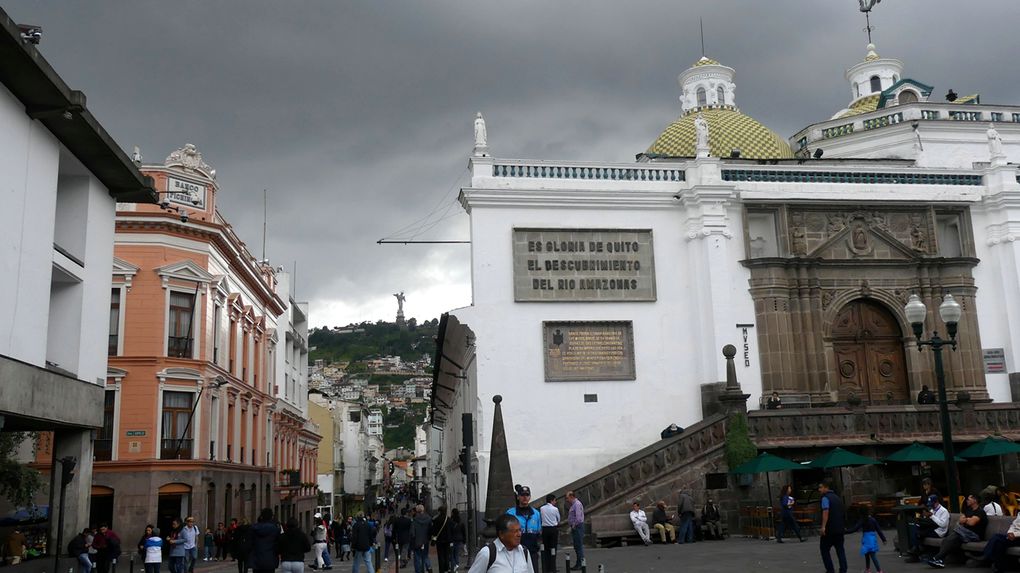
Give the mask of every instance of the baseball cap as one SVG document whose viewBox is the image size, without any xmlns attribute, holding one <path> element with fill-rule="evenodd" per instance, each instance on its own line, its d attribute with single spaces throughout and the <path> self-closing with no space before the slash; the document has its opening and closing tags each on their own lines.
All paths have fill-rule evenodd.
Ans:
<svg viewBox="0 0 1020 573">
<path fill-rule="evenodd" d="M 523 495 L 531 496 L 531 492 L 530 487 L 526 486 L 519 486 L 516 488 L 517 496 L 525 496 Z"/>
<path fill-rule="evenodd" d="M 934 506 L 938 500 L 938 496 L 933 494 L 928 496 L 925 501 L 925 505 L 930 508 Z"/>
</svg>

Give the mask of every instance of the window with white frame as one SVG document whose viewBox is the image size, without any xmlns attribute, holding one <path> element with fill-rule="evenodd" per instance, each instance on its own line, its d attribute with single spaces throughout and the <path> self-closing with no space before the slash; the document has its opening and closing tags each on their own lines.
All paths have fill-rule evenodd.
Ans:
<svg viewBox="0 0 1020 573">
<path fill-rule="evenodd" d="M 162 416 L 161 459 L 192 459 L 192 445 L 190 422 L 193 400 L 193 392 L 163 391 L 163 397 Z"/>
<path fill-rule="evenodd" d="M 108 356 L 118 356 L 120 353 L 120 331 L 121 309 L 121 289 L 115 286 L 111 291 L 111 295 L 109 323 Z"/>
<path fill-rule="evenodd" d="M 169 315 L 167 349 L 167 356 L 181 358 L 192 358 L 193 338 L 194 316 L 196 297 L 194 293 L 171 291 L 169 299 Z"/>
</svg>

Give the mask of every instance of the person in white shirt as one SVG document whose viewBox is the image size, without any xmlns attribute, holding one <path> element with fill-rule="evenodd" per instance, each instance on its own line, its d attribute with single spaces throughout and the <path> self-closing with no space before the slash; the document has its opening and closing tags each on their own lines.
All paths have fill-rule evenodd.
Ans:
<svg viewBox="0 0 1020 573">
<path fill-rule="evenodd" d="M 556 556 L 558 544 L 560 515 L 560 511 L 556 503 L 556 497 L 553 493 L 546 496 L 546 502 L 540 509 L 540 514 L 542 529 L 542 542 L 543 546 L 542 557 L 543 563 L 542 568 L 547 573 L 555 573 L 556 569 Z"/>
<path fill-rule="evenodd" d="M 535 573 L 534 565 L 531 561 L 529 552 L 521 545 L 521 526 L 515 515 L 502 514 L 495 521 L 497 539 L 487 544 L 479 550 L 470 568 L 468 573 Z"/>
<path fill-rule="evenodd" d="M 640 507 L 639 501 L 632 504 L 632 510 L 630 513 L 630 518 L 634 528 L 637 532 L 646 546 L 651 545 L 650 532 L 645 512 Z"/>
<path fill-rule="evenodd" d="M 200 530 L 195 524 L 194 516 L 187 516 L 185 526 L 182 530 L 181 535 L 184 539 L 185 561 L 185 568 L 188 573 L 193 573 L 198 554 L 197 545 L 197 539 L 200 534 Z"/>
<path fill-rule="evenodd" d="M 990 486 L 981 493 L 981 500 L 983 507 L 983 509 L 988 517 L 1004 515 L 1001 505 L 997 502 L 995 500 L 997 496 L 995 486 Z"/>
<path fill-rule="evenodd" d="M 950 518 L 950 512 L 941 505 L 938 494 L 929 495 L 925 503 L 929 509 L 925 511 L 926 517 L 918 520 L 909 530 L 911 547 L 908 562 L 917 562 L 921 553 L 928 549 L 923 546 L 923 539 L 931 537 L 943 538 L 947 535 Z"/>
</svg>

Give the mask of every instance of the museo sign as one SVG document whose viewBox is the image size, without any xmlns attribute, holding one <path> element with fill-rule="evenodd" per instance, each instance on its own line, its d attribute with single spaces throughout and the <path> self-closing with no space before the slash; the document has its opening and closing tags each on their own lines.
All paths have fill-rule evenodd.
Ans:
<svg viewBox="0 0 1020 573">
<path fill-rule="evenodd" d="M 515 302 L 599 302 L 656 301 L 652 230 L 606 229 L 564 229 L 514 228 L 513 233 L 513 272 Z"/>
</svg>

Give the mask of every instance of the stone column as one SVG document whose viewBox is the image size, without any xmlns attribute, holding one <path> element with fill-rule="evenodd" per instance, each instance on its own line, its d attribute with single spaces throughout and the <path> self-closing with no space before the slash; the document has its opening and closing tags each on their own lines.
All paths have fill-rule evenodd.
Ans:
<svg viewBox="0 0 1020 573">
<path fill-rule="evenodd" d="M 51 489 L 52 493 L 49 503 L 51 509 L 49 550 L 51 555 L 56 551 L 62 554 L 66 552 L 66 545 L 74 536 L 88 526 L 93 472 L 93 452 L 92 429 L 69 429 L 54 431 L 53 458 L 51 476 L 54 485 Z M 65 457 L 72 457 L 77 461 L 73 478 L 67 484 L 64 499 L 64 505 L 60 508 L 60 483 L 63 465 L 58 461 Z M 62 547 L 56 545 L 60 512 L 64 512 Z"/>
<path fill-rule="evenodd" d="M 490 455 L 484 519 L 487 525 L 482 535 L 489 538 L 495 538 L 495 529 L 493 525 L 495 519 L 505 512 L 507 508 L 514 504 L 514 484 L 510 462 L 501 406 L 502 396 L 496 394 L 492 399 L 494 403 L 493 426 L 489 455 Z"/>
</svg>

